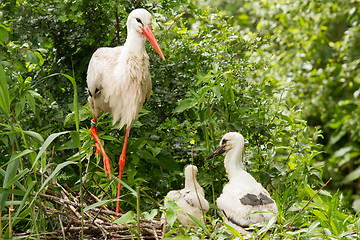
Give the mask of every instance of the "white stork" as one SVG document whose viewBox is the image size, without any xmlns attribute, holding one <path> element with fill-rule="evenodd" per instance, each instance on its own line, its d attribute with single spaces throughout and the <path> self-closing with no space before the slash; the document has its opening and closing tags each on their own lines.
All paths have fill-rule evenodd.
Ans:
<svg viewBox="0 0 360 240">
<path fill-rule="evenodd" d="M 249 173 L 244 170 L 242 160 L 242 156 L 244 148 L 244 139 L 242 135 L 236 132 L 230 132 L 225 134 L 220 142 L 220 146 L 206 159 L 210 159 L 225 152 L 227 152 L 224 162 L 225 169 L 228 175 L 229 182 L 224 187 L 221 195 L 217 198 L 216 202 L 217 206 L 221 211 L 225 219 L 225 223 L 233 227 L 241 233 L 248 233 L 243 228 L 253 224 L 269 220 L 277 215 L 278 213 L 277 205 L 265 188 L 252 177 Z M 262 213 L 253 213 L 259 211 Z"/>
<path fill-rule="evenodd" d="M 87 83 L 89 96 L 88 101 L 94 115 L 91 125 L 90 131 L 96 142 L 97 149 L 101 151 L 103 158 L 105 173 L 111 173 L 110 161 L 97 135 L 97 131 L 96 126 L 97 118 L 101 111 L 107 112 L 111 112 L 113 116 L 113 125 L 120 120 L 118 128 L 120 129 L 125 125 L 127 125 L 123 148 L 119 161 L 119 179 L 121 179 L 123 170 L 125 163 L 126 149 L 129 132 L 131 125 L 142 108 L 143 104 L 149 99 L 152 88 L 149 69 L 149 58 L 146 51 L 145 46 L 146 39 L 148 39 L 160 56 L 165 60 L 164 56 L 155 38 L 151 28 L 152 15 L 144 9 L 135 9 L 129 15 L 127 21 L 127 38 L 124 46 L 120 46 L 112 48 L 105 47 L 97 49 L 90 60 L 87 73 Z M 121 184 L 119 181 L 118 186 L 116 212 L 119 213 L 119 203 Z"/>
<path fill-rule="evenodd" d="M 165 205 L 170 200 L 175 202 L 181 209 L 185 214 L 190 214 L 197 219 L 202 221 L 204 224 L 203 213 L 206 214 L 209 209 L 209 204 L 205 197 L 204 192 L 202 188 L 199 184 L 196 179 L 198 172 L 197 167 L 193 165 L 189 165 L 184 169 L 185 179 L 185 187 L 180 190 L 173 190 L 168 193 L 165 198 L 164 203 Z M 189 216 L 179 213 L 178 218 L 181 223 L 185 225 L 194 225 L 193 220 Z"/>
</svg>

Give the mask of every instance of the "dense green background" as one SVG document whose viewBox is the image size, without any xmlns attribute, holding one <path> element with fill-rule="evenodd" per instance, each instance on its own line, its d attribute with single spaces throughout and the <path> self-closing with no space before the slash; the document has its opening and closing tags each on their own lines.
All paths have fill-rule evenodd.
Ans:
<svg viewBox="0 0 360 240">
<path fill-rule="evenodd" d="M 359 2 L 352 0 L 294 1 L 258 0 L 188 1 L 68 1 L 8 0 L 0 3 L 0 162 L 0 194 L 2 233 L 8 235 L 8 209 L 11 204 L 15 205 L 14 231 L 20 233 L 39 225 L 43 233 L 50 229 L 43 221 L 42 211 L 36 211 L 42 199 L 36 198 L 36 192 L 57 188 L 46 178 L 52 174 L 56 183 L 72 185 L 74 191 L 79 191 L 79 180 L 94 149 L 89 127 L 91 116 L 86 94 L 86 70 L 91 55 L 99 46 L 116 46 L 124 43 L 126 36 L 126 17 L 134 7 L 144 7 L 153 14 L 153 30 L 166 59 L 162 60 L 147 42 L 147 48 L 151 61 L 153 94 L 131 129 L 124 180 L 132 189 L 138 186 L 151 197 L 142 196 L 142 211 L 149 211 L 154 208 L 152 200 L 161 202 L 167 191 L 183 187 L 183 167 L 192 162 L 199 167 L 199 182 L 204 187 L 207 199 L 213 204 L 227 180 L 223 165 L 223 156 L 209 162 L 205 160 L 227 131 L 241 132 L 247 140 L 245 162 L 247 170 L 271 192 L 279 207 L 278 223 L 272 225 L 272 235 L 258 235 L 263 238 L 276 237 L 291 238 L 296 236 L 330 238 L 350 237 L 359 232 L 360 226 L 357 213 L 360 209 L 359 120 L 360 9 Z M 99 134 L 112 161 L 113 172 L 117 172 L 117 162 L 121 151 L 124 132 L 111 125 L 111 114 L 102 114 L 98 123 Z M 95 194 L 101 194 L 93 179 L 106 189 L 110 182 L 98 165 L 102 166 L 101 159 L 92 155 L 85 186 Z M 332 180 L 291 225 L 298 229 L 286 228 L 298 212 L 331 176 Z M 121 205 L 125 211 L 134 210 L 134 196 L 124 189 Z M 214 220 L 221 218 L 214 204 L 208 215 Z M 111 184 L 110 195 L 116 196 L 116 184 Z M 212 237 L 219 238 L 226 236 L 225 231 Z M 10 201 L 9 194 L 14 194 L 16 202 Z M 197 235 L 192 231 L 181 234 Z"/>
</svg>

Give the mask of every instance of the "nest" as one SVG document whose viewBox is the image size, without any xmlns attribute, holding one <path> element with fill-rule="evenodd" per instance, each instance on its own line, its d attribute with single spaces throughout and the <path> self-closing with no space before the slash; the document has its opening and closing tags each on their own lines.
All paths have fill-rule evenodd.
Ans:
<svg viewBox="0 0 360 240">
<path fill-rule="evenodd" d="M 65 187 L 62 187 L 61 196 L 59 192 L 47 190 L 45 194 L 39 193 L 38 196 L 43 199 L 52 204 L 46 204 L 41 200 L 41 209 L 44 213 L 52 229 L 45 233 L 41 234 L 40 239 L 81 239 L 82 235 L 84 239 L 159 239 L 164 237 L 164 221 L 140 219 L 136 224 L 121 225 L 113 221 L 124 214 L 109 210 L 105 205 L 98 208 L 94 207 L 81 214 L 81 210 L 95 202 L 101 201 L 94 195 L 87 191 L 86 196 L 90 195 L 93 200 L 84 199 L 82 208 L 79 200 L 80 196 L 65 185 Z M 12 235 L 18 237 L 30 235 L 30 233 L 24 233 Z"/>
</svg>

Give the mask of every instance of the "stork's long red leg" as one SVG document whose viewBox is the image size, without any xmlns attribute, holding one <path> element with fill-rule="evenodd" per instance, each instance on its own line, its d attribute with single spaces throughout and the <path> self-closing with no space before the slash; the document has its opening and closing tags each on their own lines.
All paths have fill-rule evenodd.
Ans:
<svg viewBox="0 0 360 240">
<path fill-rule="evenodd" d="M 128 139 L 130 127 L 127 127 L 125 135 L 124 143 L 121 155 L 120 154 L 119 165 L 119 177 L 120 181 L 122 179 L 122 175 L 123 169 L 125 165 L 125 161 L 126 151 Z M 119 198 L 120 200 L 121 183 L 119 182 L 118 181 L 117 199 L 118 200 L 116 204 L 116 213 L 119 213 L 119 202 L 120 204 Z"/>
<path fill-rule="evenodd" d="M 105 172 L 105 175 L 108 176 L 108 173 L 111 173 L 110 160 L 105 151 L 101 143 L 97 133 L 96 124 L 97 120 L 95 115 L 93 119 L 91 122 L 90 132 L 94 139 L 95 139 L 96 143 L 95 145 L 97 149 L 97 151 L 100 150 L 103 156 L 103 160 Z M 109 174 L 110 179 L 111 179 L 111 175 Z"/>
</svg>

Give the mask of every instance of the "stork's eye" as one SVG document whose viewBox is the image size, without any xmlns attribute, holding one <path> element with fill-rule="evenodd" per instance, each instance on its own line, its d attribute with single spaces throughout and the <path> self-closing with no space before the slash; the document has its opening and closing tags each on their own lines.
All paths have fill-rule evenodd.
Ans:
<svg viewBox="0 0 360 240">
<path fill-rule="evenodd" d="M 138 18 L 136 18 L 136 21 L 141 24 L 142 24 L 142 21 Z"/>
<path fill-rule="evenodd" d="M 223 139 L 221 144 L 224 145 L 228 140 L 227 139 Z"/>
</svg>

